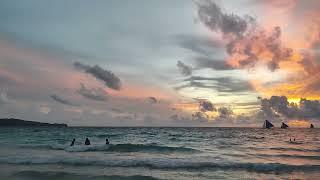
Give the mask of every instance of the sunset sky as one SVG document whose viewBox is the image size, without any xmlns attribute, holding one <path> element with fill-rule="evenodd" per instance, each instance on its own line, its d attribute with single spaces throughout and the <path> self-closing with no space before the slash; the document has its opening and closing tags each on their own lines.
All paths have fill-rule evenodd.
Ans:
<svg viewBox="0 0 320 180">
<path fill-rule="evenodd" d="M 61 123 L 78 126 L 260 126 L 266 118 L 277 124 L 284 121 L 295 126 L 308 126 L 310 122 L 317 124 L 320 118 L 320 22 L 319 16 L 320 0 L 243 0 L 239 1 L 229 0 L 212 1 L 200 0 L 163 0 L 159 1 L 141 0 L 137 1 L 125 0 L 121 1 L 81 0 L 35 0 L 23 1 L 1 0 L 0 5 L 0 114 L 2 118 L 12 117 L 44 122 Z"/>
</svg>

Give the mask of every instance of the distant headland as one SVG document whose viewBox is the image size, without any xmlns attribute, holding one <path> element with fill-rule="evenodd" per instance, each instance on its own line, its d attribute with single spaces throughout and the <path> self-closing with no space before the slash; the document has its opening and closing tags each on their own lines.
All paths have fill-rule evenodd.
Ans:
<svg viewBox="0 0 320 180">
<path fill-rule="evenodd" d="M 68 127 L 68 125 L 67 124 L 63 124 L 53 123 L 54 124 L 49 123 L 45 123 L 32 121 L 28 121 L 19 119 L 11 118 L 4 118 L 0 119 L 0 127 L 26 127 L 24 126 L 31 127 Z"/>
</svg>

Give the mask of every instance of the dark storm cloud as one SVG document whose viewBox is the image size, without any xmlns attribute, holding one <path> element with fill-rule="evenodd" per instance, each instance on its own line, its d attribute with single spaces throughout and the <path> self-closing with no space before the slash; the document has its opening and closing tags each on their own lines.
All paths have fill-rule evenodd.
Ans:
<svg viewBox="0 0 320 180">
<path fill-rule="evenodd" d="M 256 117 L 247 116 L 243 114 L 239 115 L 234 114 L 232 109 L 229 107 L 227 107 L 222 106 L 217 109 L 217 116 L 209 116 L 206 112 L 198 111 L 194 112 L 191 116 L 192 117 L 175 114 L 169 117 L 173 122 L 180 123 L 188 124 L 190 123 L 194 125 L 199 125 L 203 124 L 212 125 L 217 125 L 244 124 L 249 124 L 256 123 Z"/>
<path fill-rule="evenodd" d="M 199 57 L 195 58 L 195 60 L 197 64 L 197 68 L 209 68 L 215 70 L 231 70 L 235 69 L 233 68 L 224 61 L 222 60 L 214 60 L 207 57 Z"/>
<path fill-rule="evenodd" d="M 252 87 L 248 81 L 241 80 L 228 77 L 211 78 L 198 76 L 193 76 L 184 80 L 185 84 L 182 85 L 175 88 L 177 90 L 190 87 L 202 88 L 213 89 L 219 92 L 224 93 L 248 92 L 252 91 Z"/>
<path fill-rule="evenodd" d="M 179 61 L 177 63 L 177 67 L 178 67 L 182 75 L 187 76 L 193 75 L 192 74 L 192 67 L 189 66 L 184 64 L 183 62 Z"/>
<path fill-rule="evenodd" d="M 215 107 L 210 101 L 206 100 L 200 100 L 199 103 L 199 107 L 200 111 L 204 112 L 211 111 L 216 111 L 216 108 Z"/>
<path fill-rule="evenodd" d="M 194 112 L 196 113 L 192 114 L 192 119 L 197 121 L 200 122 L 209 122 L 211 119 L 212 121 L 212 123 L 223 123 L 227 124 L 232 122 L 236 120 L 234 119 L 239 117 L 234 117 L 233 110 L 227 107 L 219 107 L 216 111 L 218 112 L 218 116 L 214 117 L 211 117 L 204 112 L 202 111 Z"/>
<path fill-rule="evenodd" d="M 192 120 L 194 120 L 198 122 L 208 122 L 209 118 L 209 117 L 206 113 L 202 112 L 194 112 L 196 113 L 192 114 Z"/>
<path fill-rule="evenodd" d="M 243 17 L 233 14 L 224 13 L 221 8 L 214 2 L 210 0 L 203 0 L 196 3 L 198 7 L 198 15 L 201 22 L 212 31 L 221 33 L 226 42 L 226 52 L 232 57 L 237 57 L 238 65 L 240 67 L 254 67 L 256 63 L 260 60 L 264 53 L 272 54 L 267 65 L 270 70 L 273 71 L 279 68 L 279 62 L 290 58 L 292 54 L 292 49 L 283 47 L 281 41 L 281 31 L 280 27 L 274 27 L 273 31 L 269 33 L 265 30 L 260 28 L 253 17 L 247 15 Z"/>
<path fill-rule="evenodd" d="M 68 100 L 61 97 L 55 94 L 50 95 L 50 97 L 55 101 L 65 105 L 75 106 L 75 104 L 74 104 Z"/>
<path fill-rule="evenodd" d="M 220 119 L 221 118 L 230 118 L 233 114 L 233 112 L 231 108 L 225 107 L 221 107 L 217 110 L 219 114 Z"/>
<path fill-rule="evenodd" d="M 104 82 L 106 86 L 112 89 L 116 90 L 120 90 L 121 88 L 121 82 L 119 77 L 118 77 L 110 71 L 106 70 L 101 67 L 97 65 L 93 66 L 86 65 L 79 62 L 75 62 L 74 65 L 77 69 L 82 70 L 83 70 L 87 73 L 90 74 L 95 77 L 95 78 Z"/>
<path fill-rule="evenodd" d="M 287 97 L 285 96 L 273 96 L 269 99 L 265 98 L 260 98 L 261 104 L 261 111 L 265 117 L 282 118 L 280 117 L 288 118 L 309 119 L 319 119 L 320 117 L 320 102 L 317 100 L 309 100 L 302 98 L 301 99 L 299 104 L 291 103 L 289 103 Z"/>
<path fill-rule="evenodd" d="M 317 100 L 311 100 L 303 99 L 303 97 L 300 101 L 299 112 L 300 112 L 298 116 L 302 117 L 311 118 L 320 118 L 320 102 Z"/>
<path fill-rule="evenodd" d="M 212 30 L 215 31 L 220 31 L 224 34 L 233 34 L 238 36 L 242 36 L 247 30 L 250 23 L 255 20 L 253 18 L 249 16 L 243 17 L 238 16 L 234 14 L 228 14 L 224 13 L 218 5 L 212 1 L 208 0 L 204 0 L 202 1 L 197 1 L 196 3 L 198 7 L 198 15 L 201 21 L 208 27 Z"/>
<path fill-rule="evenodd" d="M 99 101 L 106 101 L 108 99 L 107 94 L 102 88 L 94 88 L 90 89 L 85 87 L 85 85 L 81 83 L 80 85 L 81 85 L 80 89 L 76 92 L 78 93 L 84 97 L 92 100 Z"/>
</svg>

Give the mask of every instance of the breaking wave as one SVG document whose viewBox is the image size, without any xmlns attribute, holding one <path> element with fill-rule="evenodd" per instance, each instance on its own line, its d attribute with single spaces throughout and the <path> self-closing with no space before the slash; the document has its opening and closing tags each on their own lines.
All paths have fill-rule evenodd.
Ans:
<svg viewBox="0 0 320 180">
<path fill-rule="evenodd" d="M 185 147 L 179 147 L 161 146 L 153 144 L 110 144 L 108 145 L 89 145 L 91 146 L 81 145 L 70 146 L 68 145 L 45 145 L 29 146 L 25 146 L 23 147 L 31 148 L 59 150 L 63 150 L 71 152 L 80 152 L 95 151 L 99 151 L 120 152 L 156 152 L 160 153 L 173 152 L 186 152 L 184 153 L 190 152 L 194 152 L 199 151 L 194 149 Z"/>
</svg>

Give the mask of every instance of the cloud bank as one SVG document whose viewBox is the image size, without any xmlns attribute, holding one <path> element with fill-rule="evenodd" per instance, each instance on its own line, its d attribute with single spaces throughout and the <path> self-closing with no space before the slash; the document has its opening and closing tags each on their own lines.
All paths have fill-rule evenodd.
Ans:
<svg viewBox="0 0 320 180">
<path fill-rule="evenodd" d="M 273 96 L 268 99 L 269 98 L 261 98 L 261 110 L 264 116 L 267 117 L 277 119 L 281 118 L 284 119 L 302 119 L 300 120 L 320 119 L 320 102 L 317 100 L 308 100 L 304 98 L 301 98 L 299 103 L 291 103 L 289 102 L 287 97 L 285 96 Z"/>
</svg>

